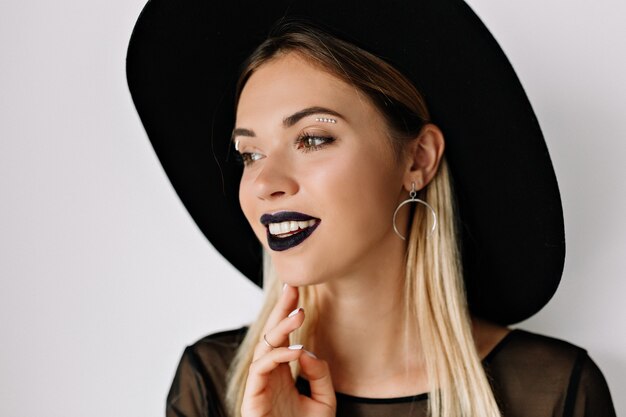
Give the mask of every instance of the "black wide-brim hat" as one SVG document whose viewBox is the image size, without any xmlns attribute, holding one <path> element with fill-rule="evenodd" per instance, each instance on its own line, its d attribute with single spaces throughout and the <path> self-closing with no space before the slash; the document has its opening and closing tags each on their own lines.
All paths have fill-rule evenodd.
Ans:
<svg viewBox="0 0 626 417">
<path fill-rule="evenodd" d="M 262 285 L 262 250 L 238 203 L 238 190 L 242 167 L 234 161 L 230 138 L 235 120 L 235 85 L 243 60 L 264 40 L 278 20 L 306 21 L 383 58 L 407 76 L 424 95 L 434 123 L 442 129 L 446 143 L 446 154 L 455 187 L 459 209 L 464 276 L 472 314 L 506 325 L 523 320 L 540 310 L 554 294 L 562 274 L 565 252 L 563 214 L 557 182 L 542 132 L 525 93 L 513 69 L 492 35 L 468 6 L 461 0 L 366 1 L 290 0 L 268 1 L 150 0 L 136 23 L 128 48 L 127 75 L 131 94 L 148 136 L 174 188 L 197 225 L 220 253 L 254 283 Z"/>
</svg>

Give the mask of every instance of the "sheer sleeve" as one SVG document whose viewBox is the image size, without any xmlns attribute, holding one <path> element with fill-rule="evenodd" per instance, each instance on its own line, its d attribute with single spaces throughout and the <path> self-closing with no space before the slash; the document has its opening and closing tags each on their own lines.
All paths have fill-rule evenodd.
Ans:
<svg viewBox="0 0 626 417">
<path fill-rule="evenodd" d="M 226 375 L 237 348 L 244 336 L 246 328 L 219 333 L 205 337 L 185 349 L 179 362 L 166 402 L 166 417 L 226 417 L 225 404 Z"/>
<path fill-rule="evenodd" d="M 615 412 L 607 384 L 601 372 L 584 349 L 561 340 L 515 329 L 485 359 L 484 364 L 504 417 L 615 417 Z"/>
<path fill-rule="evenodd" d="M 615 417 L 616 414 L 607 383 L 601 371 L 588 355 L 584 352 L 572 375 L 570 383 L 570 397 L 565 407 L 564 417 Z"/>
<path fill-rule="evenodd" d="M 198 359 L 189 346 L 184 352 L 180 361 L 168 395 L 166 405 L 166 417 L 209 417 L 207 404 L 212 401 L 207 394 L 206 381 L 199 369 L 198 363 Z"/>
</svg>

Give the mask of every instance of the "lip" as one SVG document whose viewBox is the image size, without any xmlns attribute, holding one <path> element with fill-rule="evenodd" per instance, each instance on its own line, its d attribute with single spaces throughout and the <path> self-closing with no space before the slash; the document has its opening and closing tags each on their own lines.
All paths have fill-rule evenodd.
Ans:
<svg viewBox="0 0 626 417">
<path fill-rule="evenodd" d="M 307 228 L 302 231 L 284 238 L 279 238 L 269 233 L 269 228 L 266 228 L 266 233 L 269 246 L 271 250 L 278 251 L 283 251 L 299 245 L 311 235 L 319 225 L 321 221 L 317 220 L 315 224 Z"/>
<path fill-rule="evenodd" d="M 313 219 L 320 220 L 320 219 L 314 217 L 306 214 L 293 211 L 283 211 L 272 214 L 263 214 L 260 219 L 260 221 L 264 226 L 268 226 L 271 223 L 278 223 L 286 221 L 305 221 Z"/>
<path fill-rule="evenodd" d="M 261 216 L 260 221 L 266 228 L 266 234 L 269 247 L 275 251 L 283 251 L 299 245 L 311 235 L 319 225 L 322 220 L 306 214 L 293 211 L 283 211 L 272 214 L 265 214 Z M 280 238 L 273 235 L 269 232 L 269 223 L 278 223 L 286 221 L 303 221 L 312 220 L 316 220 L 315 224 L 307 228 L 302 231 L 288 237 Z"/>
</svg>

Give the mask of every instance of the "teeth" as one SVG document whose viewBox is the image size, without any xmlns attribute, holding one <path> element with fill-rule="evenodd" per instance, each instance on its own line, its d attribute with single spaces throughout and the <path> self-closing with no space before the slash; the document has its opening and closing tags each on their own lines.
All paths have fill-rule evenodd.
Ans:
<svg viewBox="0 0 626 417">
<path fill-rule="evenodd" d="M 294 232 L 300 229 L 304 229 L 313 225 L 316 223 L 316 220 L 312 219 L 307 221 L 287 221 L 279 223 L 269 223 L 269 230 L 270 234 L 275 235 L 283 234 L 287 233 Z"/>
</svg>

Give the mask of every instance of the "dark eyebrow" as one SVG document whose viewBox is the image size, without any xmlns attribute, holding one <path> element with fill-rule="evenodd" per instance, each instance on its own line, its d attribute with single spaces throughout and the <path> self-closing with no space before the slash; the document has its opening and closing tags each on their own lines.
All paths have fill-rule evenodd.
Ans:
<svg viewBox="0 0 626 417">
<path fill-rule="evenodd" d="M 235 128 L 232 133 L 231 138 L 234 142 L 235 137 L 238 136 L 243 136 L 254 137 L 256 136 L 253 130 L 242 128 Z"/>
<path fill-rule="evenodd" d="M 283 127 L 290 127 L 294 125 L 298 122 L 305 117 L 315 114 L 320 114 L 331 115 L 345 120 L 345 118 L 339 113 L 333 110 L 324 107 L 314 106 L 299 111 L 283 119 Z M 232 133 L 231 138 L 233 142 L 236 136 L 241 136 L 254 137 L 256 136 L 254 131 L 250 129 L 242 128 L 235 128 Z"/>
<path fill-rule="evenodd" d="M 303 118 L 315 114 L 323 114 L 332 115 L 340 118 L 345 119 L 342 115 L 337 112 L 327 108 L 316 106 L 303 109 L 283 119 L 283 125 L 286 127 L 291 127 Z"/>
</svg>

